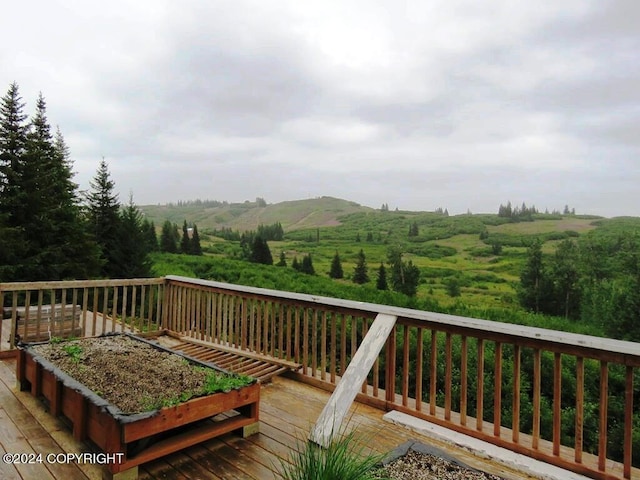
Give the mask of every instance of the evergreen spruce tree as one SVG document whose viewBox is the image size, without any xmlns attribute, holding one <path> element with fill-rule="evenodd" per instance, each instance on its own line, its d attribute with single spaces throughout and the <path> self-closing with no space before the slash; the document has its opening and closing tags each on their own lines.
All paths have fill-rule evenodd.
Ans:
<svg viewBox="0 0 640 480">
<path fill-rule="evenodd" d="M 280 254 L 278 264 L 277 262 L 276 266 L 281 267 L 286 267 L 287 265 L 286 260 L 286 256 L 284 251 L 281 251 Z"/>
<path fill-rule="evenodd" d="M 142 228 L 145 241 L 146 248 L 148 252 L 155 252 L 159 250 L 158 240 L 155 228 L 154 222 L 144 218 L 142 224 Z"/>
<path fill-rule="evenodd" d="M 299 263 L 297 258 L 295 255 L 294 258 L 292 262 L 292 268 L 297 271 L 300 271 L 301 269 L 300 263 Z"/>
<path fill-rule="evenodd" d="M 300 268 L 300 272 L 311 275 L 315 275 L 315 270 L 313 266 L 312 259 L 310 254 L 307 254 L 307 255 L 303 257 Z"/>
<path fill-rule="evenodd" d="M 18 196 L 18 174 L 25 149 L 27 129 L 26 120 L 27 116 L 23 113 L 24 105 L 18 91 L 18 85 L 14 82 L 9 88 L 6 95 L 0 100 L 0 281 L 8 281 L 20 279 L 17 273 L 18 265 L 25 254 L 24 249 L 25 245 L 22 230 L 16 218 Z"/>
<path fill-rule="evenodd" d="M 267 241 L 260 236 L 256 235 L 253 240 L 251 255 L 250 260 L 251 262 L 264 264 L 271 265 L 273 264 L 273 260 Z"/>
<path fill-rule="evenodd" d="M 180 249 L 181 253 L 186 254 L 191 254 L 191 239 L 189 238 L 187 222 L 185 218 L 182 229 L 182 236 L 180 245 Z"/>
<path fill-rule="evenodd" d="M 363 284 L 369 281 L 368 273 L 367 272 L 368 268 L 367 268 L 365 255 L 362 249 L 358 252 L 358 257 L 356 265 L 354 268 L 353 282 L 359 284 Z"/>
<path fill-rule="evenodd" d="M 203 255 L 202 248 L 201 249 L 200 239 L 198 231 L 197 226 L 198 225 L 194 224 L 193 229 L 191 241 L 191 254 L 199 256 Z"/>
<path fill-rule="evenodd" d="M 142 227 L 142 215 L 140 211 L 133 201 L 133 197 L 130 196 L 129 203 L 121 210 L 120 217 L 119 254 L 116 266 L 116 273 L 119 278 L 138 278 L 150 276 L 151 266 L 144 234 Z"/>
<path fill-rule="evenodd" d="M 109 278 L 115 278 L 119 277 L 118 259 L 119 255 L 120 215 L 120 204 L 117 193 L 115 193 L 115 183 L 111 178 L 107 162 L 103 158 L 100 163 L 96 174 L 90 183 L 91 191 L 87 194 L 88 214 L 88 220 L 89 228 L 100 248 L 103 261 L 101 276 Z"/>
<path fill-rule="evenodd" d="M 388 290 L 388 285 L 386 273 L 386 270 L 384 266 L 384 263 L 381 262 L 380 266 L 378 270 L 377 278 L 376 283 L 376 288 L 379 290 Z"/>
<path fill-rule="evenodd" d="M 388 254 L 388 259 L 391 266 L 391 283 L 393 290 L 404 294 L 410 296 L 416 295 L 419 282 L 420 273 L 418 268 L 411 261 L 407 262 L 402 260 L 402 252 L 397 248 L 391 248 Z"/>
<path fill-rule="evenodd" d="M 163 224 L 161 232 L 160 243 L 160 251 L 167 253 L 177 253 L 178 249 L 176 239 L 176 230 L 175 225 L 168 220 L 166 220 Z"/>
<path fill-rule="evenodd" d="M 331 266 L 329 274 L 330 278 L 337 279 L 342 279 L 344 276 L 343 268 L 342 267 L 338 252 L 336 252 L 332 260 Z"/>
<path fill-rule="evenodd" d="M 96 275 L 98 264 L 98 250 L 96 244 L 86 235 L 86 227 L 81 220 L 81 213 L 77 191 L 77 185 L 73 183 L 68 151 L 61 136 L 54 143 L 46 114 L 46 104 L 41 94 L 36 105 L 36 112 L 32 119 L 26 138 L 25 152 L 22 159 L 18 162 L 16 219 L 23 230 L 26 253 L 21 270 L 21 279 L 26 280 L 53 280 L 73 278 L 85 278 Z"/>
</svg>

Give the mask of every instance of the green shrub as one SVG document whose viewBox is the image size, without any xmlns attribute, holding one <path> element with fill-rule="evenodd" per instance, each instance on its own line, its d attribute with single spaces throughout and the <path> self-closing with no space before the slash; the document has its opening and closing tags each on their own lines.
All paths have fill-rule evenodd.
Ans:
<svg viewBox="0 0 640 480">
<path fill-rule="evenodd" d="M 388 479 L 378 467 L 385 455 L 376 455 L 366 454 L 364 446 L 367 442 L 357 438 L 356 431 L 336 436 L 325 449 L 311 442 L 307 442 L 291 454 L 288 461 L 281 460 L 279 473 L 286 480 L 363 480 Z"/>
</svg>

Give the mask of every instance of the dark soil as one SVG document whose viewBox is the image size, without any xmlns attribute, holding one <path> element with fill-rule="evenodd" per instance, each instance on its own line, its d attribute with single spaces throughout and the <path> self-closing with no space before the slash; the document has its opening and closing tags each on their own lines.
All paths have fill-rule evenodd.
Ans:
<svg viewBox="0 0 640 480">
<path fill-rule="evenodd" d="M 195 368 L 181 356 L 157 349 L 152 346 L 123 335 L 119 335 L 43 344 L 31 347 L 38 353 L 73 378 L 127 414 L 153 410 L 164 404 L 178 403 L 178 399 L 190 392 L 202 392 L 207 375 L 207 369 Z"/>
</svg>

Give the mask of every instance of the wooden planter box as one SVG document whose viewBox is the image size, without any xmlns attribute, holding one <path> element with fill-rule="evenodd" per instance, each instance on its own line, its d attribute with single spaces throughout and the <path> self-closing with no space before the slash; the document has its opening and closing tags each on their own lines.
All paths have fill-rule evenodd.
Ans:
<svg viewBox="0 0 640 480">
<path fill-rule="evenodd" d="M 79 440 L 89 440 L 107 454 L 121 454 L 119 460 L 107 465 L 108 471 L 113 475 L 187 447 L 232 431 L 239 431 L 244 437 L 258 432 L 260 384 L 256 383 L 236 390 L 195 398 L 175 406 L 138 414 L 125 414 L 70 377 L 33 351 L 28 345 L 19 349 L 17 376 L 21 390 L 30 390 L 32 395 L 46 399 L 52 415 L 66 417 L 71 423 L 74 437 Z M 196 360 L 186 357 L 190 361 L 205 366 Z"/>
</svg>

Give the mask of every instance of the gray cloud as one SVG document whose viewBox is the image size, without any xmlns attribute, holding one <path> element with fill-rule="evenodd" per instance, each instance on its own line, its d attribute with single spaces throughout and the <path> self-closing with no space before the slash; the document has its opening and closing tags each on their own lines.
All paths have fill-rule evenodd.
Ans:
<svg viewBox="0 0 640 480">
<path fill-rule="evenodd" d="M 33 0 L 11 4 L 0 21 L 5 37 L 15 39 L 0 46 L 0 81 L 7 85 L 16 80 L 30 109 L 40 89 L 48 100 L 50 121 L 60 126 L 71 148 L 80 185 L 85 189 L 104 155 L 124 199 L 131 190 L 138 204 L 201 198 L 241 201 L 261 196 L 271 202 L 324 195 L 338 196 L 376 207 L 385 202 L 403 209 L 449 208 L 450 213 L 496 211 L 499 203 L 524 201 L 542 208 L 561 208 L 568 203 L 580 212 L 608 215 L 640 215 L 639 120 L 640 42 L 637 1 L 627 0 L 604 2 L 519 2 L 496 0 L 481 7 L 472 0 L 397 3 L 385 0 L 345 2 L 242 1 L 230 2 L 95 2 Z"/>
</svg>

